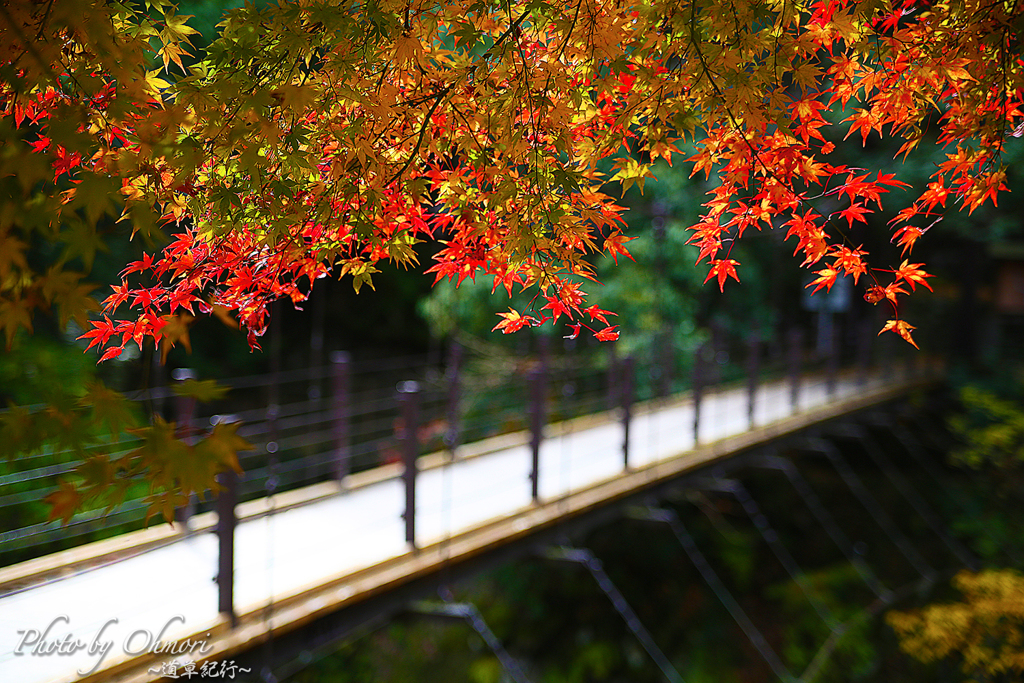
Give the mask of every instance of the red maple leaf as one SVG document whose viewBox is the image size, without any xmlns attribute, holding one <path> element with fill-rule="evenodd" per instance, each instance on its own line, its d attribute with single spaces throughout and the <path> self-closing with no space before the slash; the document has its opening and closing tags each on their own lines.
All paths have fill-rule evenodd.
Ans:
<svg viewBox="0 0 1024 683">
<path fill-rule="evenodd" d="M 81 165 L 81 155 L 78 151 L 68 154 L 66 149 L 62 146 L 58 146 L 56 152 L 56 159 L 52 162 L 52 166 L 55 170 L 54 180 L 56 181 L 62 175 L 66 173 L 70 175 L 71 170 L 76 167 Z"/>
<path fill-rule="evenodd" d="M 708 275 L 705 279 L 705 283 L 714 277 L 717 277 L 720 287 L 720 291 L 724 292 L 724 284 L 727 278 L 731 277 L 738 282 L 740 281 L 735 267 L 740 264 L 736 261 L 732 259 L 725 259 L 723 260 L 715 260 L 711 262 L 711 267 Z"/>
</svg>

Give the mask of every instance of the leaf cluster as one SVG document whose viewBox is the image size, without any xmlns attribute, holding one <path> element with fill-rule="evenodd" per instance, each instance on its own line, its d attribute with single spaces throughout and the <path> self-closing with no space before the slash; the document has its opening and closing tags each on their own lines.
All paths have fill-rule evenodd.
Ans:
<svg viewBox="0 0 1024 683">
<path fill-rule="evenodd" d="M 9 340 L 41 307 L 56 306 L 62 319 L 82 319 L 95 305 L 77 270 L 37 273 L 23 263 L 23 246 L 32 232 L 68 243 L 70 256 L 89 262 L 99 242 L 95 227 L 102 216 L 118 217 L 143 235 L 170 230 L 171 244 L 129 266 L 89 331 L 90 340 L 112 359 L 129 343 L 181 341 L 180 317 L 230 311 L 256 346 L 266 327 L 268 304 L 277 299 L 305 300 L 314 281 L 332 272 L 369 286 L 382 261 L 412 267 L 421 240 L 439 245 L 428 273 L 459 283 L 482 274 L 507 291 L 528 289 L 545 314 L 500 313 L 502 331 L 560 321 L 590 328 L 580 281 L 594 278 L 593 255 L 629 255 L 612 189 L 642 188 L 659 158 L 671 163 L 683 143 L 693 144 L 692 171 L 716 180 L 690 238 L 721 289 L 741 272 L 732 246 L 750 231 L 785 230 L 805 266 L 817 268 L 814 290 L 829 289 L 838 276 L 865 277 L 865 298 L 893 309 L 885 330 L 914 342 L 897 306 L 928 274 L 909 258 L 915 245 L 955 204 L 971 213 L 1006 189 L 1001 153 L 1023 128 L 1024 73 L 1013 6 L 988 0 L 920 5 L 914 0 L 817 0 L 785 4 L 770 0 L 607 3 L 597 0 L 508 2 L 289 2 L 231 10 L 203 54 L 187 59 L 195 30 L 163 0 L 136 5 L 85 0 L 55 0 L 3 9 L 8 28 L 0 44 L 0 131 L 5 137 L 6 201 L 0 219 L 0 322 Z M 867 140 L 876 134 L 902 140 L 904 158 L 934 139 L 945 152 L 928 185 L 890 223 L 902 264 L 869 254 L 849 234 L 882 206 L 882 195 L 908 186 L 892 173 L 827 162 L 840 137 Z M 614 339 L 617 325 L 592 326 L 600 339 Z"/>
<path fill-rule="evenodd" d="M 990 569 L 978 573 L 960 572 L 952 583 L 962 594 L 962 600 L 944 604 L 933 604 L 918 612 L 909 613 L 894 611 L 888 613 L 886 619 L 899 636 L 901 648 L 910 655 L 925 662 L 935 661 L 954 656 L 960 660 L 963 672 L 977 680 L 988 680 L 994 676 L 1005 675 L 1020 676 L 1024 669 L 1024 579 L 1018 571 Z"/>
</svg>

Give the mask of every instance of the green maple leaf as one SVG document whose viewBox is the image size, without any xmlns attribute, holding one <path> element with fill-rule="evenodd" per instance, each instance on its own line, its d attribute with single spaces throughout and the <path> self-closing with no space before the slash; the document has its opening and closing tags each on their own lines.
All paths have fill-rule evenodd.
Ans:
<svg viewBox="0 0 1024 683">
<path fill-rule="evenodd" d="M 206 403 L 223 398 L 230 391 L 230 387 L 221 385 L 214 380 L 201 380 L 187 379 L 179 384 L 172 386 L 172 390 L 176 395 L 194 398 L 197 401 Z"/>
<path fill-rule="evenodd" d="M 109 431 L 110 435 L 115 441 L 119 439 L 121 432 L 128 426 L 135 425 L 135 418 L 131 411 L 130 405 L 127 399 L 121 394 L 108 388 L 100 382 L 96 382 L 87 386 L 86 391 L 80 402 L 81 406 L 91 408 L 94 423 L 105 425 Z"/>
<path fill-rule="evenodd" d="M 27 331 L 32 332 L 32 321 L 31 310 L 27 301 L 21 298 L 12 300 L 6 299 L 0 299 L 0 329 L 4 330 L 7 349 L 11 348 L 15 336 L 19 328 L 24 327 Z"/>
<path fill-rule="evenodd" d="M 237 458 L 237 452 L 253 449 L 253 445 L 236 433 L 241 423 L 235 423 L 219 423 L 213 429 L 210 435 L 196 445 L 195 450 L 224 468 L 230 468 L 240 475 L 242 471 Z"/>
</svg>

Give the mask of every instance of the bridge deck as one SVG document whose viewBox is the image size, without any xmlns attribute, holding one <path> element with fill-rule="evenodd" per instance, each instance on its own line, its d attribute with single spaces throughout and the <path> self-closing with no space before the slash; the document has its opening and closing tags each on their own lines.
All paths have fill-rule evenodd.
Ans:
<svg viewBox="0 0 1024 683">
<path fill-rule="evenodd" d="M 232 630 L 217 609 L 218 538 L 209 532 L 211 514 L 195 520 L 200 529 L 190 534 L 169 532 L 166 527 L 136 534 L 138 552 L 122 560 L 99 557 L 98 566 L 68 565 L 67 574 L 35 582 L 23 576 L 45 564 L 45 559 L 2 570 L 1 575 L 21 574 L 24 584 L 0 597 L 0 669 L 4 680 L 20 683 L 152 680 L 166 658 L 144 653 L 154 643 L 201 641 L 208 657 L 227 658 L 273 630 L 293 628 L 331 610 L 437 569 L 450 559 L 479 552 L 650 485 L 785 433 L 897 395 L 911 384 L 873 377 L 862 387 L 849 377 L 840 378 L 830 399 L 823 381 L 803 383 L 799 410 L 791 415 L 788 385 L 782 382 L 762 386 L 757 393 L 754 426 L 748 425 L 746 388 L 725 389 L 705 395 L 701 411 L 700 446 L 693 443 L 693 405 L 687 397 L 637 406 L 630 430 L 630 471 L 622 470 L 623 426 L 608 413 L 548 427 L 541 450 L 540 504 L 530 502 L 530 451 L 526 435 L 513 435 L 463 447 L 453 462 L 439 456 L 419 474 L 417 486 L 417 552 L 404 543 L 404 489 L 395 467 L 356 477 L 343 489 L 333 483 L 241 506 L 235 544 L 235 603 L 240 623 Z M 134 541 L 121 539 L 120 551 L 130 550 Z"/>
</svg>

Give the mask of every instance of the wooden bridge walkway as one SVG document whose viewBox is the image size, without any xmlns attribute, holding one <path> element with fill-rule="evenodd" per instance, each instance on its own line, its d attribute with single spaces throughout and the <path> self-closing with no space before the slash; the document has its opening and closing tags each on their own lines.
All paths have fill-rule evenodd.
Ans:
<svg viewBox="0 0 1024 683">
<path fill-rule="evenodd" d="M 155 680 L 172 670 L 183 676 L 186 662 L 194 659 L 196 678 L 204 660 L 231 667 L 231 658 L 271 633 L 284 633 L 331 612 L 434 572 L 457 559 L 474 556 L 754 446 L 828 419 L 900 396 L 926 379 L 887 374 L 841 374 L 831 386 L 822 378 L 805 378 L 793 407 L 790 382 L 780 381 L 756 388 L 751 422 L 748 389 L 738 385 L 707 392 L 701 399 L 697 441 L 693 399 L 688 395 L 634 405 L 628 429 L 628 467 L 624 461 L 625 428 L 618 410 L 547 426 L 539 450 L 538 498 L 533 500 L 530 479 L 533 459 L 529 433 L 510 434 L 420 458 L 415 487 L 415 544 L 407 543 L 406 494 L 401 465 L 395 464 L 239 505 L 234 538 L 233 617 L 219 609 L 217 576 L 219 556 L 216 513 L 193 516 L 186 531 L 164 525 L 0 569 L 0 679 L 14 683 L 36 683 Z M 243 677 L 244 670 L 219 669 L 222 678 Z"/>
</svg>

